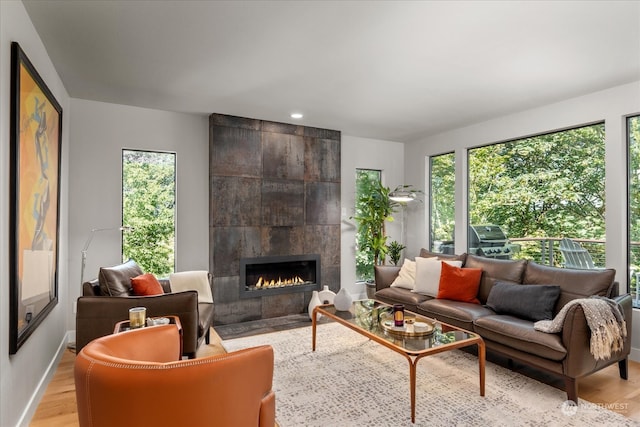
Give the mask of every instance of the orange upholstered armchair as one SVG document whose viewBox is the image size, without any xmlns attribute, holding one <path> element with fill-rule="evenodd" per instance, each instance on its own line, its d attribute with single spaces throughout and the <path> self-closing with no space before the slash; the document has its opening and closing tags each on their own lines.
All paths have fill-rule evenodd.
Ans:
<svg viewBox="0 0 640 427">
<path fill-rule="evenodd" d="M 91 342 L 77 355 L 75 363 L 75 379 L 79 426 L 105 427 L 122 426 L 189 427 L 212 426 L 275 426 L 275 395 L 272 389 L 273 367 L 273 349 L 268 345 L 202 358 L 180 360 L 180 336 L 175 324 L 144 328 L 102 337 Z"/>
</svg>

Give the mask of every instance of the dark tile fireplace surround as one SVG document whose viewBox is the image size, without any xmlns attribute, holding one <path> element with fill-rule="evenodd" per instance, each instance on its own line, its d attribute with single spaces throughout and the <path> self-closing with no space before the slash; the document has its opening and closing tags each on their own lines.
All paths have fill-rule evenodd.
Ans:
<svg viewBox="0 0 640 427">
<path fill-rule="evenodd" d="M 209 256 L 213 282 L 215 309 L 214 326 L 301 313 L 306 310 L 312 291 L 327 286 L 337 293 L 340 285 L 340 132 L 336 131 L 216 114 L 210 115 L 210 245 Z M 277 286 L 254 288 L 259 269 L 274 277 L 267 279 L 276 281 L 287 274 L 275 271 L 284 267 L 295 272 L 294 276 L 302 276 L 302 283 Z"/>
</svg>

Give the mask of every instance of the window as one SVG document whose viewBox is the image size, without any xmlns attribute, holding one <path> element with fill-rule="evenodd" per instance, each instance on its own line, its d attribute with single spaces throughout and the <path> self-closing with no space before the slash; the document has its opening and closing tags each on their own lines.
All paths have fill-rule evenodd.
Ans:
<svg viewBox="0 0 640 427">
<path fill-rule="evenodd" d="M 356 279 L 360 281 L 370 281 L 374 279 L 374 253 L 370 250 L 366 250 L 366 236 L 356 231 Z M 360 200 L 362 195 L 372 194 L 374 185 L 381 183 L 381 171 L 369 169 L 356 169 L 356 196 L 355 217 L 359 217 L 365 214 L 363 207 L 359 205 L 358 201 Z"/>
<path fill-rule="evenodd" d="M 568 266 L 560 251 L 559 241 L 564 237 L 569 238 L 580 244 L 593 259 L 596 266 L 604 266 L 605 212 L 605 164 L 604 123 L 586 126 L 492 145 L 469 150 L 469 167 L 468 214 L 470 225 L 497 225 L 514 244 L 508 252 L 500 254 L 504 258 L 525 258 L 558 266 Z M 473 253 L 488 242 L 477 243 L 470 228 L 469 233 L 469 252 Z M 495 241 L 496 246 L 503 244 Z"/>
<path fill-rule="evenodd" d="M 639 290 L 640 272 L 640 116 L 635 116 L 627 119 L 628 166 L 628 187 L 629 254 L 628 259 L 630 276 L 630 282 L 629 291 L 633 297 L 633 307 L 640 308 L 640 294 Z"/>
<path fill-rule="evenodd" d="M 134 259 L 144 271 L 158 275 L 165 275 L 174 271 L 175 249 L 175 178 L 175 153 L 131 150 L 123 150 L 122 159 L 122 190 L 123 224 L 133 229 L 123 234 L 123 260 Z"/>
<path fill-rule="evenodd" d="M 430 199 L 429 203 L 430 215 L 430 250 L 435 252 L 454 253 L 454 246 L 455 202 L 455 153 L 449 153 L 436 156 L 430 157 L 430 175 L 429 180 L 430 192 L 429 190 Z"/>
</svg>

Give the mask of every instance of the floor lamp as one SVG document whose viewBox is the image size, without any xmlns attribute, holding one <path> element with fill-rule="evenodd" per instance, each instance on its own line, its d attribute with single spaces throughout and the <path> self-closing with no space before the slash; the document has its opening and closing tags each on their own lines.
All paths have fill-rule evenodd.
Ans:
<svg viewBox="0 0 640 427">
<path fill-rule="evenodd" d="M 100 232 L 113 231 L 117 230 L 122 231 L 131 231 L 132 227 L 122 226 L 121 227 L 107 228 L 95 228 L 91 230 L 89 236 L 86 241 L 81 252 L 81 281 L 80 279 L 81 291 L 84 281 L 84 275 L 86 264 L 87 252 L 95 234 Z"/>
<path fill-rule="evenodd" d="M 103 228 L 97 228 L 91 229 L 88 237 L 82 249 L 81 254 L 81 265 L 80 288 L 80 296 L 83 292 L 82 289 L 84 282 L 84 276 L 86 264 L 87 252 L 95 234 L 100 232 L 113 231 L 129 231 L 134 230 L 130 227 L 122 226 L 121 227 Z M 71 349 L 75 349 L 75 341 L 68 344 L 67 348 Z"/>
</svg>

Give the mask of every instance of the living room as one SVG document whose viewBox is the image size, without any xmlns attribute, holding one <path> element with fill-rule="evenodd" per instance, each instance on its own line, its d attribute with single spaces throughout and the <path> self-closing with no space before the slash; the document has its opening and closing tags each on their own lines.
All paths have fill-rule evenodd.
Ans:
<svg viewBox="0 0 640 427">
<path fill-rule="evenodd" d="M 228 108 L 195 114 L 182 105 L 164 109 L 146 107 L 148 99 L 115 98 L 109 100 L 73 96 L 63 81 L 67 66 L 49 49 L 30 9 L 34 2 L 2 1 L 0 5 L 0 112 L 0 157 L 3 163 L 0 196 L 2 203 L 0 235 L 3 241 L 9 241 L 9 225 L 10 69 L 10 46 L 12 41 L 18 41 L 63 108 L 60 219 L 60 251 L 58 271 L 58 303 L 15 355 L 9 355 L 5 347 L 9 341 L 9 305 L 0 304 L 0 341 L 5 350 L 0 357 L 0 425 L 27 425 L 67 343 L 74 340 L 76 298 L 81 295 L 80 272 L 82 246 L 92 228 L 121 226 L 121 149 L 128 148 L 168 151 L 177 153 L 177 210 L 176 271 L 209 269 L 209 114 L 216 113 L 293 123 L 286 110 L 278 120 L 273 116 L 257 117 L 250 111 L 244 112 L 228 97 Z M 307 125 L 341 131 L 341 217 L 340 282 L 355 299 L 365 295 L 364 285 L 356 283 L 354 252 L 355 230 L 350 220 L 355 202 L 355 169 L 365 167 L 384 171 L 384 183 L 390 188 L 409 182 L 424 189 L 427 184 L 425 160 L 430 156 L 452 151 L 463 153 L 466 148 L 606 120 L 607 172 L 607 267 L 616 269 L 623 293 L 627 285 L 627 201 L 623 189 L 627 187 L 626 132 L 623 117 L 640 112 L 640 53 L 628 50 L 623 62 L 631 65 L 632 73 L 599 83 L 595 74 L 595 82 L 545 98 L 529 91 L 517 92 L 530 83 L 514 77 L 504 85 L 526 99 L 514 109 L 479 110 L 467 122 L 444 125 L 442 116 L 420 118 L 427 124 L 422 135 L 403 133 L 417 121 L 397 116 L 395 129 L 389 133 L 357 131 L 368 127 L 375 129 L 377 120 L 389 119 L 372 113 L 368 122 L 348 129 L 346 116 L 333 122 L 323 122 L 313 118 L 313 104 L 306 108 Z M 120 235 L 105 233 L 93 242 L 86 266 L 87 274 L 97 274 L 99 267 L 120 263 Z M 424 208 L 408 214 L 405 225 L 407 253 L 415 255 L 426 245 L 427 223 Z M 629 8 L 632 26 L 609 22 L 609 35 L 616 27 L 619 31 L 617 40 L 639 40 L 638 2 L 623 2 L 620 9 Z M 631 360 L 640 361 L 640 320 L 634 315 Z M 3 246 L 0 268 L 4 283 L 11 283 L 7 246 Z M 538 70 L 541 79 L 570 66 L 557 57 L 557 70 L 548 64 Z M 456 101 L 438 99 L 445 116 L 454 117 L 457 113 Z M 387 95 L 384 91 L 365 96 L 369 88 L 362 88 L 362 99 L 384 103 Z M 504 65 L 513 67 L 503 78 L 518 74 L 519 67 L 527 67 L 526 57 Z M 471 71 L 460 72 L 459 92 L 467 91 L 466 81 Z M 593 46 L 593 56 L 601 56 L 610 46 Z M 9 286 L 2 286 L 0 300 L 9 301 Z M 400 224 L 393 224 L 388 232 L 400 236 Z M 260 88 L 256 86 L 256 104 L 269 103 L 260 98 Z M 91 41 L 90 33 L 70 35 Z M 500 37 L 487 51 L 500 48 Z M 476 97 L 491 97 L 492 88 Z M 605 11 L 607 2 L 594 2 Z M 581 9 L 569 1 L 568 10 Z M 458 203 L 465 206 L 464 197 L 460 193 Z M 459 223 L 467 221 L 460 213 Z M 116 53 L 96 52 L 101 56 Z M 592 76 L 586 69 L 581 74 Z"/>
</svg>

